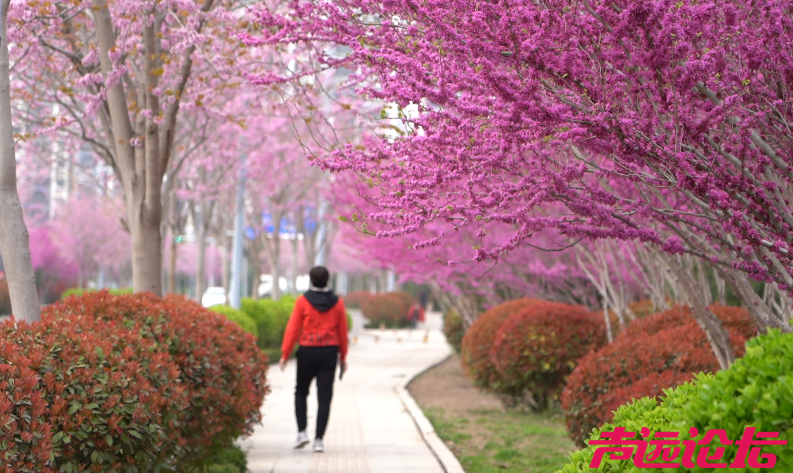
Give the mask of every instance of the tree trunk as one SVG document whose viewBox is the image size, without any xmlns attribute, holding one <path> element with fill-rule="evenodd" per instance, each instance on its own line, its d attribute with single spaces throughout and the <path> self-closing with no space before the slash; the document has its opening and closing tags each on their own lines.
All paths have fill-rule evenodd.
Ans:
<svg viewBox="0 0 793 473">
<path fill-rule="evenodd" d="M 280 210 L 274 210 L 272 214 L 274 231 L 272 241 L 265 237 L 264 241 L 268 259 L 270 265 L 273 283 L 272 287 L 271 296 L 272 300 L 279 300 L 281 295 L 280 286 L 281 269 L 280 266 L 280 235 L 282 214 Z"/>
<path fill-rule="evenodd" d="M 259 287 L 261 280 L 262 271 L 261 270 L 261 263 L 260 258 L 258 255 L 253 261 L 254 264 L 253 273 L 254 280 L 253 284 L 252 297 L 255 301 L 259 299 Z"/>
<path fill-rule="evenodd" d="M 292 241 L 292 263 L 291 267 L 292 273 L 292 278 L 291 285 L 292 295 L 298 295 L 297 283 L 297 279 L 299 274 L 299 266 L 298 262 L 299 252 L 299 244 L 296 233 Z"/>
<path fill-rule="evenodd" d="M 206 229 L 204 221 L 203 203 L 199 203 L 195 213 L 196 217 L 197 259 L 195 290 L 196 299 L 200 301 L 205 291 L 206 279 Z"/>
<path fill-rule="evenodd" d="M 0 247 L 3 251 L 3 260 L 8 281 L 11 303 L 16 320 L 23 320 L 30 323 L 41 320 L 39 299 L 36 284 L 35 275 L 32 265 L 28 233 L 17 188 L 16 177 L 16 162 L 11 111 L 9 57 L 7 37 L 7 17 L 10 0 L 2 0 L 0 7 L 0 217 Z"/>
<path fill-rule="evenodd" d="M 152 118 L 147 119 L 144 128 L 144 149 L 133 148 L 132 139 L 136 137 L 132 127 L 126 93 L 122 81 L 117 81 L 113 86 L 106 89 L 106 104 L 110 115 L 116 154 L 115 158 L 124 191 L 128 221 L 132 244 L 133 288 L 135 292 L 149 291 L 158 296 L 162 296 L 162 242 L 160 229 L 162 208 L 161 195 L 162 176 L 164 168 L 159 151 L 159 128 Z M 92 11 L 97 35 L 98 52 L 102 73 L 107 77 L 114 73 L 114 65 L 109 52 L 116 48 L 114 28 L 106 0 L 92 0 L 93 7 Z M 156 116 L 159 112 L 158 101 L 150 88 L 140 100 L 146 102 L 146 108 Z M 146 28 L 146 48 L 148 53 L 151 48 L 151 26 Z M 157 78 L 152 74 L 146 74 L 146 85 Z M 158 60 L 153 51 L 147 58 L 147 63 Z"/>
<path fill-rule="evenodd" d="M 225 235 L 222 239 L 221 249 L 220 251 L 222 270 L 222 284 L 228 295 L 230 283 L 230 258 L 229 256 L 231 251 L 229 247 L 229 242 Z"/>
<path fill-rule="evenodd" d="M 163 284 L 162 263 L 162 183 L 172 152 L 180 103 L 179 99 L 187 86 L 192 71 L 194 46 L 189 46 L 183 55 L 178 82 L 174 94 L 177 100 L 169 102 L 164 110 L 155 92 L 159 86 L 159 70 L 162 64 L 162 39 L 159 34 L 163 19 L 151 6 L 151 10 L 142 13 L 154 19 L 144 25 L 141 39 L 144 51 L 142 81 L 128 86 L 123 80 L 118 80 L 106 89 L 105 107 L 110 117 L 109 133 L 115 152 L 113 163 L 123 187 L 132 246 L 133 288 L 135 292 L 149 291 L 161 297 Z M 118 72 L 110 55 L 117 48 L 115 31 L 107 0 L 92 0 L 92 13 L 96 32 L 97 50 L 102 73 L 107 84 L 112 83 L 107 79 Z M 201 12 L 210 11 L 214 0 L 203 0 Z M 133 130 L 130 110 L 139 109 Z M 199 31 L 203 23 L 203 18 L 199 23 Z M 132 146 L 141 141 L 142 145 Z"/>
<path fill-rule="evenodd" d="M 341 295 L 346 295 L 349 291 L 349 277 L 347 271 L 342 270 L 337 273 L 338 277 L 337 287 L 336 288 L 336 292 Z"/>
<path fill-rule="evenodd" d="M 671 255 L 666 261 L 668 266 L 678 283 L 678 289 L 686 298 L 696 320 L 704 332 L 719 363 L 722 370 L 727 368 L 736 360 L 729 342 L 729 337 L 720 319 L 707 308 L 702 297 L 701 291 L 697 291 L 693 279 L 690 274 L 677 259 L 675 255 Z"/>
<path fill-rule="evenodd" d="M 741 302 L 743 307 L 750 313 L 758 329 L 762 333 L 766 333 L 769 328 L 777 328 L 786 333 L 790 333 L 792 331 L 789 317 L 781 317 L 774 313 L 772 309 L 756 294 L 745 274 L 738 271 L 716 267 L 717 270 L 736 295 Z"/>
<path fill-rule="evenodd" d="M 302 241 L 306 270 L 310 269 L 313 265 L 315 260 L 315 245 L 317 232 L 316 228 L 310 236 L 305 221 L 305 208 L 301 204 L 295 213 L 295 223 L 296 232 L 303 235 L 303 239 Z"/>
<path fill-rule="evenodd" d="M 170 250 L 168 272 L 168 293 L 176 293 L 176 268 L 178 256 L 178 244 L 176 241 L 176 237 L 171 231 L 170 240 Z"/>
<path fill-rule="evenodd" d="M 609 314 L 608 309 L 608 305 L 604 303 L 603 305 L 603 309 L 605 325 L 606 332 L 607 336 L 607 340 L 610 345 L 613 341 L 613 336 Z"/>
<path fill-rule="evenodd" d="M 454 310 L 461 319 L 466 329 L 472 325 L 479 316 L 477 305 L 472 299 L 472 296 L 458 295 L 451 294 L 442 290 L 436 281 L 429 281 L 430 290 L 433 298 L 439 302 L 443 311 Z"/>
<path fill-rule="evenodd" d="M 160 227 L 159 222 L 153 222 L 144 220 L 143 222 L 138 221 L 130 225 L 132 244 L 133 282 L 133 288 L 135 292 L 147 291 L 159 296 L 162 296 L 162 259 Z"/>
<path fill-rule="evenodd" d="M 276 256 L 271 262 L 271 269 L 273 281 L 271 296 L 272 300 L 279 300 L 281 296 L 280 285 L 280 276 L 281 278 L 280 264 L 278 252 L 276 252 Z"/>
<path fill-rule="evenodd" d="M 641 279 L 646 289 L 650 294 L 650 298 L 652 302 L 654 311 L 662 311 L 668 309 L 667 300 L 668 300 L 666 291 L 667 285 L 663 262 L 659 261 L 659 255 L 652 248 L 642 244 L 637 244 L 635 253 L 630 253 L 634 261 L 641 269 L 642 277 Z"/>
<path fill-rule="evenodd" d="M 367 286 L 368 284 L 368 289 L 371 294 L 377 294 L 377 290 L 378 290 L 376 277 L 377 276 L 372 273 L 368 273 L 366 276 Z"/>
</svg>

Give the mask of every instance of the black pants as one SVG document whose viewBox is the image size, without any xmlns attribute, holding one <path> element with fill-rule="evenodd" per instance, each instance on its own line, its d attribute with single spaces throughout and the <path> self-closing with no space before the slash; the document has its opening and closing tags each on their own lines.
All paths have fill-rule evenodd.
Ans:
<svg viewBox="0 0 793 473">
<path fill-rule="evenodd" d="M 307 426 L 307 398 L 311 382 L 315 377 L 317 381 L 318 409 L 316 431 L 316 439 L 322 439 L 326 429 L 330 412 L 330 408 L 333 392 L 333 386 L 339 346 L 307 347 L 301 346 L 297 353 L 297 381 L 295 393 L 295 412 L 299 431 L 305 431 Z"/>
</svg>

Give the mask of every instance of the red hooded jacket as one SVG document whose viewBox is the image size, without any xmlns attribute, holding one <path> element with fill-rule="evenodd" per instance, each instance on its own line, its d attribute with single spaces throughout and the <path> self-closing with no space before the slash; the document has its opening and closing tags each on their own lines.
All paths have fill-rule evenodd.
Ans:
<svg viewBox="0 0 793 473">
<path fill-rule="evenodd" d="M 326 311 L 321 312 L 307 299 L 305 295 L 301 295 L 297 300 L 287 326 L 282 346 L 282 357 L 289 357 L 296 343 L 302 346 L 338 346 L 341 360 L 345 362 L 348 349 L 348 329 L 346 313 L 346 309 L 341 298 Z"/>
</svg>

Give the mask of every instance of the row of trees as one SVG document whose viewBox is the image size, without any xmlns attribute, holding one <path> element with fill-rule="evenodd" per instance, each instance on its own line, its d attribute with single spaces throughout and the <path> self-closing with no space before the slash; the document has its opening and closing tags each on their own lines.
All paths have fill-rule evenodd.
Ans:
<svg viewBox="0 0 793 473">
<path fill-rule="evenodd" d="M 464 261 L 506 262 L 519 282 L 554 288 L 570 285 L 566 272 L 578 273 L 596 287 L 599 299 L 622 315 L 630 284 L 651 287 L 657 303 L 664 302 L 661 287 L 672 284 L 689 303 L 723 367 L 734 359 L 719 319 L 707 310 L 707 298 L 695 289 L 706 273 L 726 295 L 726 287 L 750 310 L 758 327 L 790 329 L 787 311 L 792 290 L 789 132 L 790 2 L 765 0 L 750 6 L 736 0 L 721 3 L 558 0 L 536 4 L 450 2 L 444 5 L 354 0 L 332 3 L 280 2 L 105 2 L 101 0 L 44 3 L 32 0 L 5 5 L 11 12 L 7 38 L 11 43 L 9 107 L 24 126 L 16 141 L 35 152 L 43 135 L 65 137 L 63 149 L 88 142 L 112 170 L 122 189 L 126 229 L 131 233 L 135 289 L 161 293 L 162 225 L 175 234 L 180 224 L 172 195 L 193 149 L 215 146 L 216 160 L 197 167 L 185 192 L 206 192 L 227 182 L 214 171 L 239 172 L 237 158 L 259 147 L 286 157 L 278 132 L 300 136 L 296 150 L 333 171 L 352 170 L 365 179 L 359 187 L 339 178 L 356 208 L 342 217 L 361 222 L 360 230 L 382 236 L 411 235 L 413 248 L 446 247 L 453 257 L 433 256 L 449 264 Z M 29 275 L 21 217 L 5 219 L 1 236 L 11 274 Z M 282 212 L 280 200 L 306 194 L 297 175 L 293 186 L 271 192 L 272 214 Z M 379 118 L 361 123 L 362 99 L 387 103 Z M 13 190 L 13 149 L 3 157 L 4 192 Z M 615 278 L 611 268 L 628 262 L 646 277 Z M 262 166 L 260 183 L 271 191 L 277 186 L 267 173 L 290 166 Z M 255 251 L 272 258 L 282 252 L 278 244 L 261 243 Z M 374 131 L 362 146 L 352 138 L 362 126 Z M 560 291 L 571 298 L 587 297 L 576 284 Z M 266 105 L 280 101 L 286 105 L 276 121 Z M 577 245 L 584 248 L 560 259 L 558 251 Z M 202 222 L 214 211 L 197 203 Z M 752 281 L 764 282 L 767 298 L 756 291 Z M 581 241 L 610 240 L 618 243 L 580 245 Z"/>
<path fill-rule="evenodd" d="M 328 169 L 357 171 L 377 190 L 360 193 L 377 208 L 356 217 L 379 236 L 420 235 L 415 247 L 439 246 L 464 230 L 475 243 L 464 246 L 470 256 L 456 260 L 499 261 L 532 247 L 555 252 L 584 239 L 630 242 L 639 253 L 665 253 L 662 261 L 707 337 L 722 368 L 735 360 L 724 328 L 696 289 L 698 277 L 711 270 L 749 310 L 758 328 L 791 331 L 787 299 L 793 292 L 791 173 L 791 17 L 792 3 L 788 0 L 702 2 L 565 0 L 538 2 L 434 2 L 349 0 L 330 3 L 289 2 L 280 9 L 258 12 L 263 31 L 246 37 L 248 44 L 299 44 L 313 51 L 321 60 L 298 64 L 298 71 L 288 76 L 259 75 L 261 83 L 276 84 L 322 69 L 344 66 L 360 71 L 348 83 L 362 94 L 398 104 L 402 136 L 385 140 L 374 137 L 364 146 L 345 145 L 322 163 Z M 777 296 L 763 299 L 752 283 L 761 281 Z M 606 292 L 615 293 L 597 273 L 588 277 Z M 334 54 L 342 45 L 349 54 Z"/>
<path fill-rule="evenodd" d="M 294 277 L 305 272 L 316 259 L 321 215 L 317 215 L 317 207 L 325 193 L 326 177 L 296 153 L 297 146 L 282 118 L 265 117 L 245 127 L 235 123 L 222 124 L 216 131 L 206 124 L 197 124 L 190 143 L 179 143 L 180 160 L 166 175 L 163 196 L 163 220 L 164 292 L 177 293 L 177 274 L 196 274 L 194 292 L 200 298 L 206 287 L 207 273 L 212 271 L 210 279 L 229 287 L 231 240 L 236 191 L 241 161 L 234 153 L 248 153 L 245 167 L 248 178 L 246 197 L 247 253 L 255 280 L 267 268 L 276 276 L 287 273 Z M 33 267 L 41 276 L 57 278 L 83 287 L 90 279 L 99 283 L 100 274 L 120 284 L 127 285 L 131 274 L 130 237 L 124 226 L 123 198 L 107 186 L 93 179 L 81 179 L 87 174 L 72 163 L 68 178 L 68 200 L 61 202 L 51 196 L 49 204 L 37 205 L 38 196 L 23 192 L 22 199 L 32 237 L 30 241 Z M 52 179 L 49 172 L 39 172 L 24 180 L 26 189 L 40 188 Z M 22 160 L 25 169 L 49 170 L 50 165 L 27 153 Z M 282 244 L 290 244 L 292 252 L 281 251 Z M 250 139 L 258 135 L 267 137 L 254 142 Z M 235 143 L 250 143 L 245 149 Z"/>
<path fill-rule="evenodd" d="M 75 0 L 66 2 L 23 1 L 3 3 L 1 72 L 3 149 L 1 164 L 3 222 L 0 237 L 16 317 L 36 321 L 39 311 L 28 234 L 22 211 L 36 178 L 46 178 L 47 172 L 26 176 L 17 172 L 17 162 L 41 172 L 87 148 L 110 171 L 112 191 L 100 186 L 104 199 L 120 207 L 121 228 L 130 235 L 132 282 L 135 291 L 150 291 L 156 294 L 174 290 L 178 247 L 175 239 L 193 224 L 199 248 L 197 274 L 204 274 L 206 237 L 212 236 L 224 246 L 234 209 L 233 192 L 241 172 L 248 174 L 249 190 L 245 208 L 255 236 L 249 247 L 250 256 L 259 271 L 267 261 L 278 281 L 282 250 L 278 236 L 282 221 L 292 220 L 294 236 L 302 233 L 304 260 L 314 262 L 319 232 L 306 228 L 309 213 L 315 224 L 326 216 L 324 176 L 302 159 L 300 135 L 309 135 L 320 144 L 331 120 L 335 126 L 323 147 L 353 133 L 351 107 L 347 96 L 327 91 L 335 76 L 316 76 L 302 86 L 267 90 L 251 85 L 247 75 L 285 69 L 301 54 L 240 45 L 239 33 L 256 33 L 261 27 L 252 21 L 251 13 L 266 3 L 208 0 L 199 2 Z M 76 230 L 83 230 L 94 204 L 78 200 L 61 209 Z M 163 255 L 168 253 L 168 278 L 162 279 Z M 20 199 L 16 181 L 18 173 L 25 178 Z M 203 293 L 204 278 L 197 277 L 196 293 Z M 297 261 L 298 243 L 296 236 L 292 245 L 293 261 Z M 92 265 L 75 255 L 80 270 Z M 327 113 L 313 122 L 319 108 Z M 99 251 L 86 257 L 105 259 Z M 82 242 L 83 246 L 97 244 L 99 240 Z"/>
</svg>

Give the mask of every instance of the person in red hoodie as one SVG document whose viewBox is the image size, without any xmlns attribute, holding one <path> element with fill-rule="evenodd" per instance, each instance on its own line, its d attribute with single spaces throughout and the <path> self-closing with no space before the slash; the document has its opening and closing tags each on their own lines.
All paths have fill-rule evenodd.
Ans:
<svg viewBox="0 0 793 473">
<path fill-rule="evenodd" d="M 346 359 L 348 347 L 348 329 L 346 311 L 343 301 L 328 288 L 329 272 L 325 267 L 318 266 L 311 269 L 309 273 L 310 281 L 310 290 L 298 298 L 287 326 L 282 346 L 281 371 L 285 370 L 288 359 L 296 343 L 300 344 L 297 354 L 297 380 L 295 394 L 295 411 L 298 427 L 298 433 L 295 449 L 303 448 L 310 442 L 307 433 L 307 398 L 311 381 L 316 378 L 318 402 L 318 409 L 314 452 L 324 452 L 323 438 L 327 425 L 333 391 L 333 385 L 337 362 L 340 362 L 340 380 L 347 368 Z"/>
</svg>

